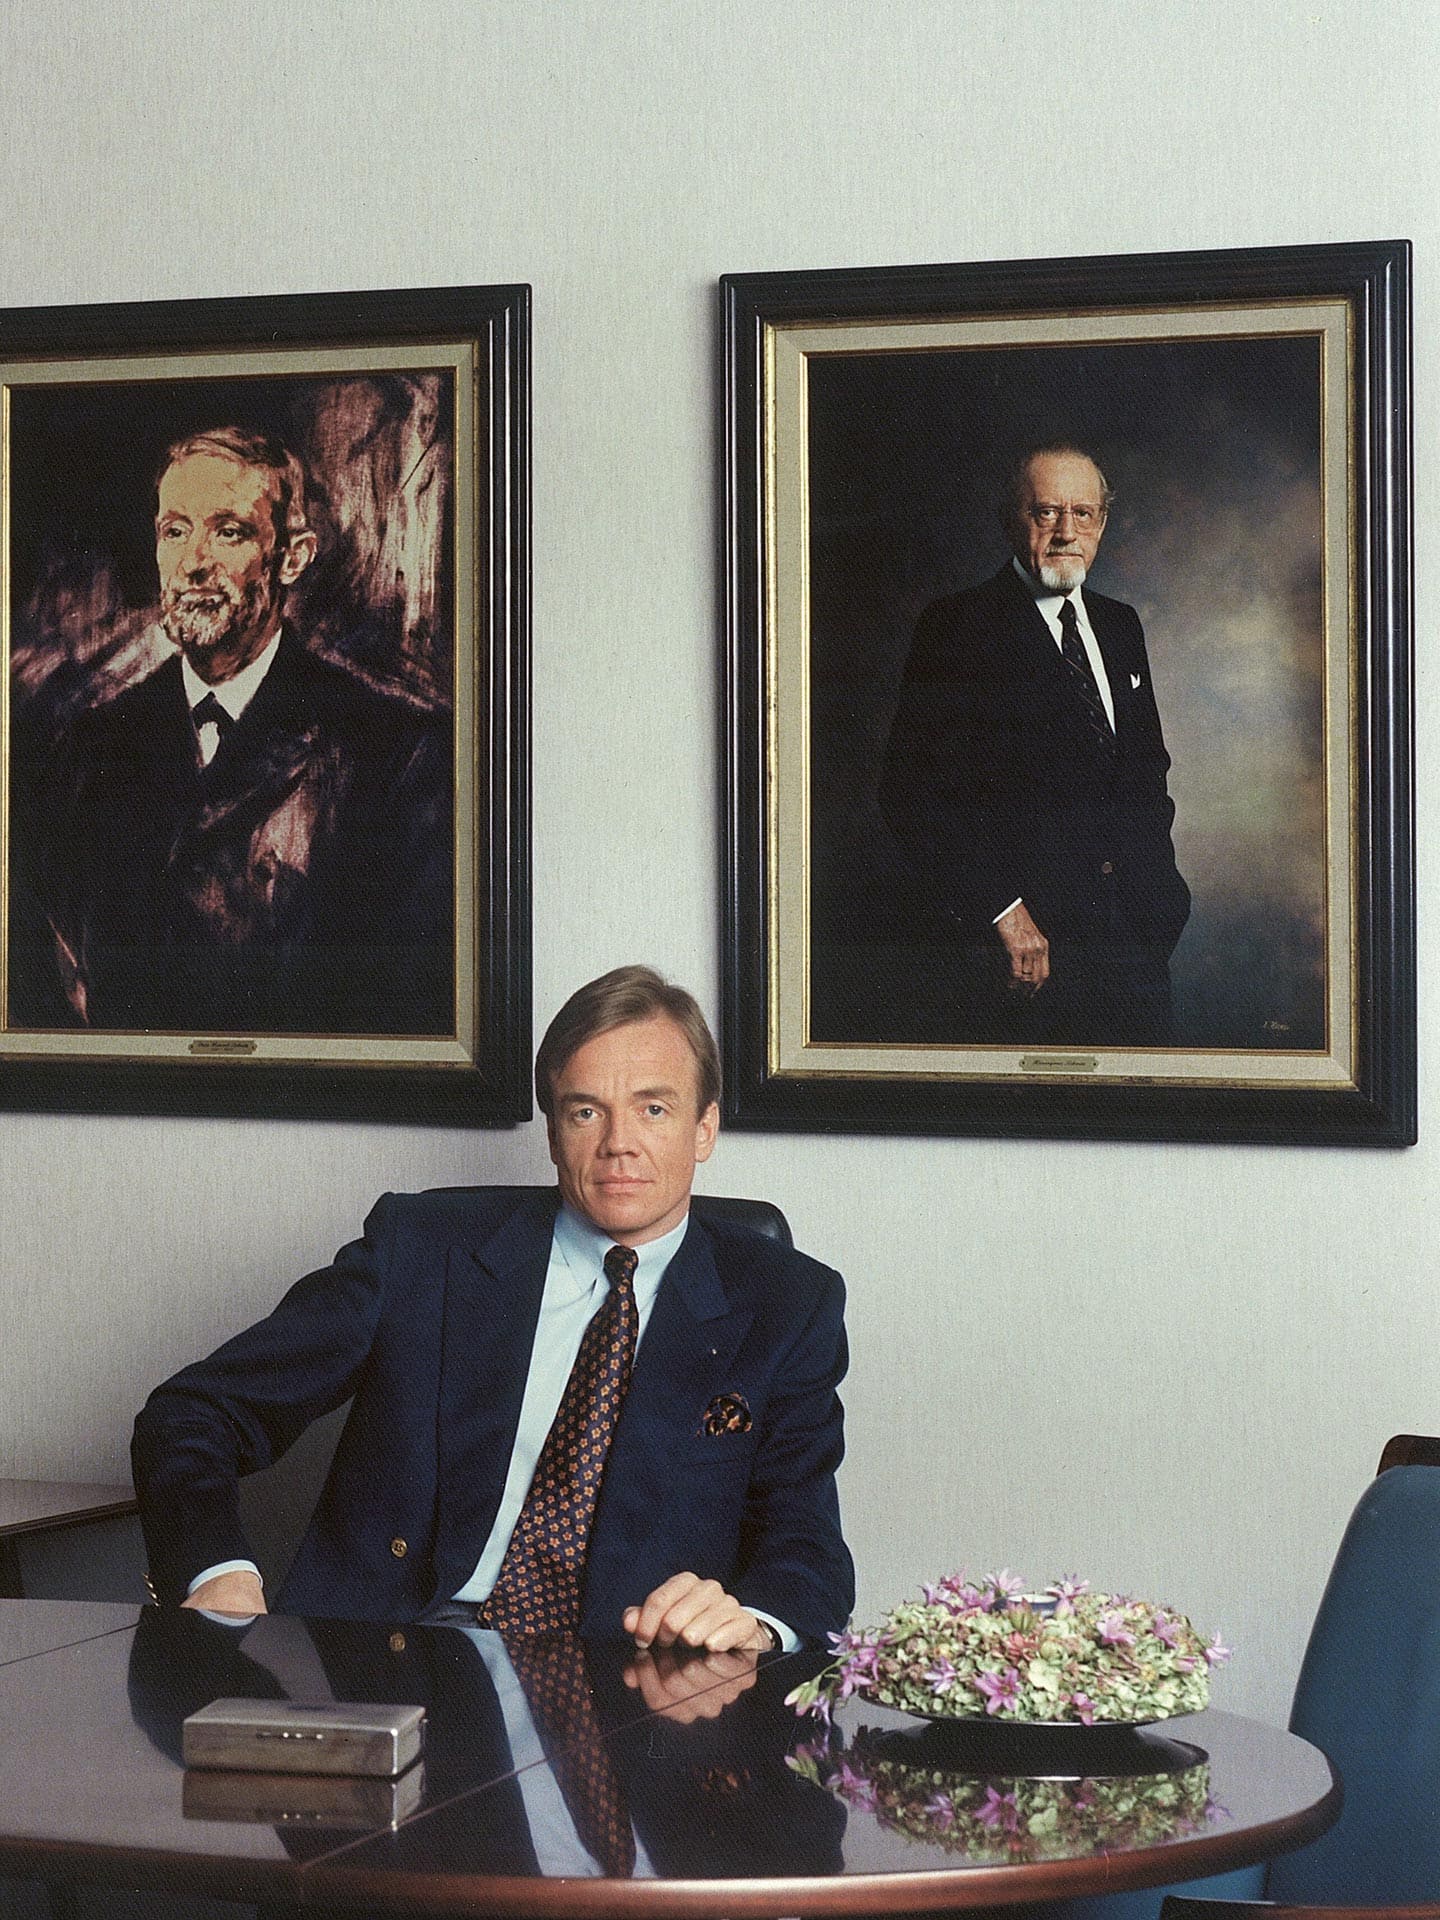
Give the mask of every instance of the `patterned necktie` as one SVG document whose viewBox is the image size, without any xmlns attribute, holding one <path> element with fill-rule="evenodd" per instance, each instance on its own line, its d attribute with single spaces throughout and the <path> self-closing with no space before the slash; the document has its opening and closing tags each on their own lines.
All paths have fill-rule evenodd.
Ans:
<svg viewBox="0 0 1440 1920">
<path fill-rule="evenodd" d="M 633 1283 L 639 1255 L 631 1247 L 611 1246 L 603 1265 L 611 1291 L 586 1329 L 562 1399 L 543 1448 L 491 1594 L 476 1615 L 480 1625 L 525 1634 L 575 1628 L 579 1625 L 581 1576 L 605 1462 L 633 1362 L 638 1321 Z"/>
<path fill-rule="evenodd" d="M 1108 754 L 1114 751 L 1114 735 L 1079 631 L 1077 611 L 1072 600 L 1067 596 L 1062 601 L 1060 612 L 1062 657 L 1071 677 L 1072 682 L 1083 703 L 1087 722 Z"/>
<path fill-rule="evenodd" d="M 632 1877 L 636 1855 L 634 1833 L 621 1784 L 601 1734 L 582 1644 L 572 1633 L 553 1633 L 536 1636 L 505 1635 L 506 1650 L 523 1690 L 548 1761 L 582 1844 L 609 1877 Z"/>
</svg>

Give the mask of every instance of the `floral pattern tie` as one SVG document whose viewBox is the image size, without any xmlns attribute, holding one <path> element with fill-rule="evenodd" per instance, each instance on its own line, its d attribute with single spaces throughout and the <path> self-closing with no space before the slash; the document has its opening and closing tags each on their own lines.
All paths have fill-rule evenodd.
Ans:
<svg viewBox="0 0 1440 1920">
<path fill-rule="evenodd" d="M 542 1451 L 490 1597 L 477 1612 L 479 1625 L 529 1635 L 578 1627 L 580 1616 L 580 1592 L 586 1551 L 607 1455 L 633 1363 L 638 1323 L 633 1283 L 639 1256 L 633 1248 L 612 1245 L 603 1261 L 610 1292 L 586 1329 L 564 1393 Z"/>
<path fill-rule="evenodd" d="M 571 1634 L 515 1637 L 507 1632 L 504 1643 L 527 1700 L 548 1761 L 582 1844 L 609 1877 L 632 1877 L 636 1858 L 634 1832 L 621 1783 L 602 1737 L 582 1643 Z"/>
</svg>

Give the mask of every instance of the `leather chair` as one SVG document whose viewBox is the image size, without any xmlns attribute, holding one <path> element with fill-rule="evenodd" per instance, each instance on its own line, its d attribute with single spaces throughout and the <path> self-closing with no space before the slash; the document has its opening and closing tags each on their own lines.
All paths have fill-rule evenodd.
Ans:
<svg viewBox="0 0 1440 1920">
<path fill-rule="evenodd" d="M 239 1491 L 241 1517 L 269 1592 L 275 1592 L 285 1576 L 323 1485 L 348 1411 L 349 1402 L 314 1423 L 276 1464 L 242 1480 Z M 745 1227 L 792 1247 L 794 1242 L 784 1212 L 770 1202 L 740 1198 L 694 1194 L 691 1207 L 698 1220 Z M 538 1189 L 531 1185 L 495 1186 L 491 1191 L 512 1196 L 517 1203 Z"/>
<path fill-rule="evenodd" d="M 1289 1727 L 1327 1752 L 1341 1775 L 1346 1798 L 1339 1821 L 1315 1843 L 1271 1862 L 1264 1882 L 1268 1904 L 1167 1898 L 1160 1920 L 1379 1920 L 1440 1920 L 1440 1470 L 1440 1439 L 1402 1434 L 1386 1444 L 1377 1475 L 1354 1509 L 1319 1607 L 1298 1680 Z"/>
</svg>

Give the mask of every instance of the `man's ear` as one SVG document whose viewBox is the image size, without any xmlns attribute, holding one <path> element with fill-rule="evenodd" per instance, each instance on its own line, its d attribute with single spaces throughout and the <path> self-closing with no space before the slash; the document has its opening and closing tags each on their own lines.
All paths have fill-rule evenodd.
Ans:
<svg viewBox="0 0 1440 1920">
<path fill-rule="evenodd" d="M 697 1163 L 707 1161 L 713 1150 L 718 1134 L 720 1122 L 718 1106 L 713 1101 L 701 1114 L 697 1123 L 696 1154 Z"/>
<path fill-rule="evenodd" d="M 281 585 L 288 586 L 294 583 L 313 560 L 317 550 L 317 540 L 313 531 L 306 529 L 290 536 L 280 556 L 278 575 Z"/>
</svg>

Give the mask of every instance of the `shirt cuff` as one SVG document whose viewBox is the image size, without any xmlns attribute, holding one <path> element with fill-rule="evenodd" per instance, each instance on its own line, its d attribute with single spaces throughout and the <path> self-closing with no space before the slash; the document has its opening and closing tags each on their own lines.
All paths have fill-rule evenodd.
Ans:
<svg viewBox="0 0 1440 1920">
<path fill-rule="evenodd" d="M 187 1598 L 206 1582 L 225 1573 L 232 1572 L 250 1572 L 261 1582 L 263 1590 L 263 1580 L 257 1565 L 248 1559 L 233 1559 L 211 1565 L 196 1575 L 190 1582 L 186 1590 Z"/>
<path fill-rule="evenodd" d="M 778 1637 L 779 1651 L 787 1653 L 795 1651 L 799 1644 L 799 1635 L 785 1623 L 760 1609 L 752 1607 L 748 1609 L 754 1617 L 771 1628 Z"/>
<path fill-rule="evenodd" d="M 991 925 L 998 925 L 998 921 L 1003 918 L 1022 902 L 1023 896 L 1018 896 L 1011 903 L 992 919 Z"/>
</svg>

